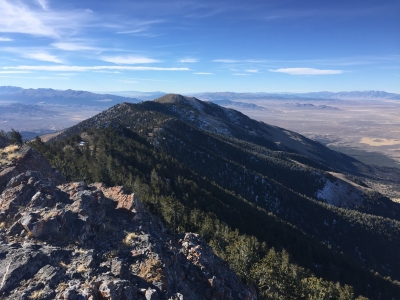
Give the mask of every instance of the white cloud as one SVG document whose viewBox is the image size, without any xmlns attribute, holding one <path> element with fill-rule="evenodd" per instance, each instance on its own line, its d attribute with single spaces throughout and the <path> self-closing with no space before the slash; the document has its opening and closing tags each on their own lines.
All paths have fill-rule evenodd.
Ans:
<svg viewBox="0 0 400 300">
<path fill-rule="evenodd" d="M 115 56 L 111 57 L 102 57 L 101 60 L 117 64 L 140 64 L 155 63 L 160 61 L 151 58 L 134 56 Z"/>
<path fill-rule="evenodd" d="M 239 60 L 225 59 L 216 59 L 218 60 L 213 60 L 213 62 L 226 63 L 236 63 L 240 62 Z"/>
<path fill-rule="evenodd" d="M 58 35 L 54 29 L 50 27 L 45 25 L 43 21 L 38 14 L 31 10 L 26 6 L 19 2 L 13 2 L 5 0 L 0 0 L 0 9 L 1 13 L 0 24 L 0 32 L 13 32 L 30 34 L 37 35 L 42 35 L 56 37 Z"/>
<path fill-rule="evenodd" d="M 3 70 L 14 70 L 37 71 L 48 71 L 53 72 L 51 71 L 64 72 L 83 72 L 87 71 L 108 70 L 133 71 L 187 71 L 191 69 L 187 68 L 161 67 L 129 66 L 69 66 L 60 65 L 56 66 L 15 66 L 3 67 Z"/>
<path fill-rule="evenodd" d="M 0 37 L 0 42 L 9 42 L 14 40 L 10 38 L 8 38 Z"/>
<path fill-rule="evenodd" d="M 227 59 L 216 59 L 218 60 L 213 60 L 213 62 L 222 63 L 263 63 L 267 62 L 265 60 L 261 60 L 247 59 L 243 60 Z"/>
<path fill-rule="evenodd" d="M 258 73 L 258 70 L 256 69 L 248 69 L 250 70 L 246 70 L 246 72 L 253 73 Z"/>
<path fill-rule="evenodd" d="M 240 73 L 234 73 L 231 75 L 238 76 L 250 76 L 250 74 Z"/>
<path fill-rule="evenodd" d="M 61 76 L 69 76 L 67 77 L 72 76 L 77 75 L 74 73 L 59 73 L 54 75 Z"/>
<path fill-rule="evenodd" d="M 42 61 L 52 62 L 57 63 L 62 63 L 64 62 L 55 56 L 44 52 L 33 52 L 31 53 L 24 53 L 23 55 L 24 57 Z"/>
<path fill-rule="evenodd" d="M 192 58 L 185 58 L 178 61 L 181 63 L 197 63 L 198 61 L 198 59 Z"/>
<path fill-rule="evenodd" d="M 121 74 L 121 72 L 117 71 L 109 71 L 99 70 L 97 71 L 92 71 L 95 73 L 99 73 L 114 74 Z"/>
<path fill-rule="evenodd" d="M 201 75 L 213 75 L 213 73 L 207 72 L 196 72 L 192 74 Z"/>
<path fill-rule="evenodd" d="M 43 80 L 70 80 L 70 78 L 66 77 L 47 76 L 31 77 L 23 76 L 25 77 L 19 76 L 0 76 L 2 78 L 11 78 L 24 79 Z"/>
<path fill-rule="evenodd" d="M 99 51 L 100 49 L 81 43 L 71 43 L 63 42 L 59 42 L 57 43 L 53 43 L 52 46 L 61 50 L 72 51 L 93 51 L 91 50 Z"/>
<path fill-rule="evenodd" d="M 90 19 L 88 12 L 83 10 L 65 11 L 52 11 L 48 9 L 47 1 L 43 0 L 37 0 L 38 6 L 31 6 L 32 1 L 20 0 L 21 1 L 0 0 L 0 32 L 19 33 L 40 36 L 45 36 L 55 38 L 59 38 L 64 32 L 69 34 L 79 28 Z"/>
<path fill-rule="evenodd" d="M 150 30 L 151 25 L 157 24 L 165 22 L 165 20 L 161 19 L 157 19 L 153 20 L 137 20 L 130 22 L 127 25 L 128 29 L 121 31 L 116 32 L 119 34 L 126 34 L 146 36 L 158 36 L 150 33 L 146 34 L 142 34 L 142 33 Z"/>
<path fill-rule="evenodd" d="M 132 80 L 119 80 L 119 82 L 130 84 L 134 84 L 138 83 L 138 81 Z"/>
<path fill-rule="evenodd" d="M 275 72 L 288 74 L 293 75 L 324 75 L 341 74 L 345 71 L 341 70 L 329 70 L 325 69 L 305 68 L 280 68 L 278 69 L 269 69 L 270 72 Z"/>
<path fill-rule="evenodd" d="M 37 0 L 37 1 L 39 5 L 42 9 L 47 10 L 48 8 L 47 0 Z"/>
<path fill-rule="evenodd" d="M 30 73 L 32 72 L 26 71 L 0 71 L 0 74 L 21 74 Z"/>
<path fill-rule="evenodd" d="M 124 31 L 120 31 L 116 33 L 120 34 L 134 34 L 143 32 L 147 29 L 143 28 L 138 28 L 136 29 Z"/>
</svg>

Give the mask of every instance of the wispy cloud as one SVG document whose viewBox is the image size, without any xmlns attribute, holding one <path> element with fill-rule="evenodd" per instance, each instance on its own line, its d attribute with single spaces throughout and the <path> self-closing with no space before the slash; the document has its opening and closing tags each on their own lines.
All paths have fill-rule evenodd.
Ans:
<svg viewBox="0 0 400 300">
<path fill-rule="evenodd" d="M 34 52 L 30 53 L 24 53 L 23 56 L 27 58 L 43 61 L 58 63 L 63 63 L 63 61 L 55 56 L 45 52 Z"/>
<path fill-rule="evenodd" d="M 213 62 L 222 63 L 236 63 L 240 62 L 239 60 L 227 59 L 215 59 L 217 60 L 213 60 Z"/>
<path fill-rule="evenodd" d="M 138 81 L 132 80 L 117 80 L 120 82 L 130 84 L 134 84 L 138 83 Z"/>
<path fill-rule="evenodd" d="M 0 42 L 9 42 L 14 40 L 10 38 L 8 38 L 0 37 Z"/>
<path fill-rule="evenodd" d="M 21 74 L 30 73 L 32 72 L 26 71 L 0 71 L 0 74 Z"/>
<path fill-rule="evenodd" d="M 260 72 L 256 69 L 248 69 L 250 70 L 246 70 L 246 72 L 252 73 L 256 73 Z"/>
<path fill-rule="evenodd" d="M 268 71 L 272 72 L 283 73 L 291 75 L 326 75 L 341 74 L 345 72 L 342 70 L 332 70 L 309 68 L 280 68 L 278 69 L 269 69 Z"/>
<path fill-rule="evenodd" d="M 173 82 L 170 80 L 164 80 L 149 78 L 123 78 L 126 80 L 131 80 L 138 81 L 136 80 L 143 81 L 159 82 Z"/>
<path fill-rule="evenodd" d="M 296 60 L 282 59 L 218 59 L 212 60 L 212 62 L 225 64 L 229 65 L 230 64 L 243 64 L 250 63 L 268 65 L 282 64 L 295 65 L 304 65 L 309 64 L 321 66 L 345 66 L 360 65 L 375 64 L 387 62 L 400 62 L 400 55 L 385 55 L 383 56 L 355 56 L 349 57 L 327 58 L 316 58 Z M 253 68 L 250 65 L 249 68 Z"/>
<path fill-rule="evenodd" d="M 212 62 L 221 63 L 228 63 L 226 64 L 233 63 L 263 63 L 267 62 L 266 60 L 262 60 L 248 59 L 243 60 L 231 59 L 215 59 L 217 60 L 212 60 Z"/>
<path fill-rule="evenodd" d="M 0 32 L 19 33 L 40 36 L 45 36 L 54 38 L 58 38 L 65 33 L 70 33 L 78 28 L 84 23 L 90 20 L 90 13 L 85 10 L 63 11 L 52 11 L 48 9 L 47 2 L 43 0 L 37 0 L 38 5 L 33 7 L 31 5 L 31 1 L 20 1 L 0 0 L 0 10 L 1 14 L 0 23 Z"/>
<path fill-rule="evenodd" d="M 117 32 L 119 34 L 124 34 L 146 36 L 159 36 L 148 32 L 151 30 L 151 26 L 155 24 L 159 24 L 165 22 L 165 20 L 161 19 L 157 19 L 153 20 L 138 20 L 132 21 L 124 26 L 128 28 Z"/>
<path fill-rule="evenodd" d="M 42 80 L 70 80 L 70 78 L 68 77 L 47 76 L 30 77 L 26 76 L 22 77 L 23 76 L 1 76 L 1 72 L 0 74 L 0 78 L 8 78 L 25 79 Z"/>
<path fill-rule="evenodd" d="M 50 44 L 54 47 L 61 50 L 70 51 L 101 51 L 102 49 L 94 47 L 91 46 L 83 43 L 79 43 L 73 42 L 72 43 L 66 42 L 60 42 L 56 43 Z"/>
<path fill-rule="evenodd" d="M 234 73 L 231 75 L 238 76 L 250 76 L 250 74 L 240 73 Z"/>
<path fill-rule="evenodd" d="M 75 72 L 95 71 L 99 70 L 109 70 L 132 71 L 187 71 L 191 69 L 187 68 L 163 67 L 156 67 L 134 66 L 71 66 L 59 65 L 57 66 L 15 66 L 3 67 L 3 70 L 15 70 L 38 71 Z"/>
<path fill-rule="evenodd" d="M 142 64 L 155 63 L 160 61 L 150 58 L 146 57 L 132 56 L 112 56 L 110 57 L 101 57 L 100 59 L 104 61 L 113 63 L 118 64 Z"/>
<path fill-rule="evenodd" d="M 171 44 L 163 45 L 155 46 L 155 48 L 161 48 L 174 47 L 178 47 L 187 45 L 191 45 L 201 43 L 199 42 L 192 42 L 190 43 L 185 43 Z"/>
<path fill-rule="evenodd" d="M 198 59 L 194 58 L 185 58 L 178 61 L 181 63 L 197 63 L 198 61 Z"/>
<path fill-rule="evenodd" d="M 293 19 L 306 18 L 313 17 L 320 18 L 347 17 L 352 17 L 374 15 L 387 13 L 394 9 L 398 9 L 395 4 L 393 5 L 387 5 L 383 4 L 383 5 L 366 6 L 362 6 L 349 8 L 344 9 L 339 6 L 326 8 L 295 9 L 290 9 L 270 10 L 261 18 L 269 21 L 273 20 L 286 19 Z"/>
<path fill-rule="evenodd" d="M 201 75 L 213 75 L 213 73 L 207 72 L 196 72 L 192 74 Z"/>
<path fill-rule="evenodd" d="M 48 9 L 48 5 L 47 0 L 37 0 L 37 2 L 39 5 L 43 10 L 47 10 Z"/>
<path fill-rule="evenodd" d="M 61 76 L 69 76 L 67 77 L 72 76 L 77 75 L 74 73 L 59 73 L 54 75 Z"/>
<path fill-rule="evenodd" d="M 121 72 L 117 71 L 108 71 L 102 70 L 96 70 L 98 71 L 93 71 L 94 73 L 98 73 L 113 74 L 121 74 Z"/>
</svg>

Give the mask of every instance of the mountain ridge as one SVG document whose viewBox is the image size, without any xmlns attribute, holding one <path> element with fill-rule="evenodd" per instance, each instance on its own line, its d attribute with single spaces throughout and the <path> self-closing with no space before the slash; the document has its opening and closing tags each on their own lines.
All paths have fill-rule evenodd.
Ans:
<svg viewBox="0 0 400 300">
<path fill-rule="evenodd" d="M 87 185 L 83 182 L 67 183 L 48 163 L 41 155 L 25 145 L 21 149 L 12 148 L 17 158 L 5 163 L 0 163 L 0 275 L 1 279 L 0 296 L 9 299 L 113 299 L 117 300 L 172 299 L 244 299 L 253 300 L 257 297 L 253 287 L 244 286 L 227 264 L 213 253 L 211 249 L 198 234 L 190 233 L 176 235 L 168 230 L 159 219 L 149 212 L 135 194 L 127 194 L 121 186 L 110 188 L 101 183 Z M 2 171 L 11 169 L 19 170 L 11 177 Z"/>
<path fill-rule="evenodd" d="M 274 247 L 287 249 L 295 262 L 328 280 L 339 280 L 343 284 L 351 284 L 354 288 L 359 277 L 363 275 L 374 289 L 356 287 L 357 292 L 366 295 L 375 295 L 378 277 L 373 279 L 362 270 L 372 270 L 395 279 L 400 278 L 398 262 L 399 230 L 399 208 L 395 203 L 370 189 L 357 177 L 357 167 L 368 168 L 351 158 L 333 151 L 294 132 L 253 120 L 235 110 L 223 108 L 213 103 L 176 95 L 168 95 L 159 101 L 149 101 L 138 104 L 124 103 L 115 106 L 68 129 L 48 144 L 35 144 L 55 162 L 63 160 L 63 172 L 72 178 L 85 178 L 90 181 L 102 177 L 112 185 L 122 184 L 128 188 L 139 187 L 138 191 L 146 191 L 149 185 L 157 191 L 146 200 L 148 205 L 174 228 L 190 228 L 203 233 L 219 254 L 227 259 L 246 280 L 254 262 L 239 264 L 229 251 L 233 247 L 228 238 L 226 244 L 219 242 L 222 222 L 231 228 Z M 176 215 L 155 208 L 164 201 L 172 201 Z M 312 257 L 322 257 L 336 266 L 331 274 L 321 267 L 324 263 Z M 391 288 L 396 289 L 396 284 L 381 283 Z M 380 251 L 381 246 L 387 250 L 384 256 Z M 78 141 L 83 141 L 85 146 L 79 146 Z M 343 189 L 349 193 L 337 193 Z M 116 173 L 114 166 L 120 166 Z M 260 293 L 268 293 L 261 288 Z M 199 214 L 208 216 L 199 218 Z"/>
<path fill-rule="evenodd" d="M 127 101 L 136 103 L 142 101 L 138 99 L 107 94 L 98 94 L 85 91 L 73 90 L 70 89 L 66 90 L 58 90 L 47 88 L 29 89 L 7 86 L 0 86 L 0 100 L 6 100 L 24 103 L 25 104 L 37 104 L 41 102 L 49 104 L 67 105 L 81 105 L 98 106 L 102 104 L 109 107 L 117 103 Z"/>
<path fill-rule="evenodd" d="M 334 92 L 324 91 L 314 92 L 292 93 L 283 92 L 281 93 L 259 92 L 243 92 L 239 93 L 235 92 L 210 92 L 190 93 L 186 95 L 192 97 L 196 97 L 202 100 L 229 100 L 233 101 L 243 99 L 251 100 L 264 99 L 300 99 L 325 100 L 329 99 L 336 100 L 371 100 L 375 99 L 396 100 L 400 100 L 400 94 L 387 92 L 385 91 L 372 90 L 368 91 L 348 91 Z M 70 90 L 57 90 L 46 88 L 30 89 L 24 89 L 19 87 L 9 86 L 0 86 L 0 101 L 6 94 L 17 100 L 27 96 L 38 98 L 42 97 L 49 98 L 57 96 L 60 97 L 71 98 L 78 97 L 82 99 L 95 99 L 100 100 L 108 98 L 121 102 L 131 99 L 129 102 L 135 103 L 146 100 L 152 100 L 169 94 L 161 91 L 153 92 L 143 92 L 135 91 L 95 93 L 84 91 Z"/>
</svg>

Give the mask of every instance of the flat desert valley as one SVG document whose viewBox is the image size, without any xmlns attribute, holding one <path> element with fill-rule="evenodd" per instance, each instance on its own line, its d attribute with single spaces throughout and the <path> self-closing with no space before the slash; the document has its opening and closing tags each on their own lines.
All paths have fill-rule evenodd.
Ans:
<svg viewBox="0 0 400 300">
<path fill-rule="evenodd" d="M 248 100 L 244 99 L 240 102 L 253 103 L 266 109 L 246 109 L 234 107 L 250 117 L 261 121 L 297 132 L 307 137 L 318 141 L 334 150 L 336 150 L 351 156 L 368 165 L 374 165 L 375 178 L 363 179 L 367 184 L 389 197 L 394 201 L 400 202 L 400 101 L 390 100 L 297 100 L 292 101 L 278 100 Z"/>
<path fill-rule="evenodd" d="M 400 101 L 390 100 L 296 100 L 292 101 L 282 100 L 244 100 L 239 101 L 252 103 L 265 108 L 265 110 L 258 109 L 238 109 L 252 118 L 297 132 L 307 137 L 320 142 L 332 148 L 374 164 L 379 165 L 400 167 Z M 361 152 L 371 152 L 369 155 Z"/>
</svg>

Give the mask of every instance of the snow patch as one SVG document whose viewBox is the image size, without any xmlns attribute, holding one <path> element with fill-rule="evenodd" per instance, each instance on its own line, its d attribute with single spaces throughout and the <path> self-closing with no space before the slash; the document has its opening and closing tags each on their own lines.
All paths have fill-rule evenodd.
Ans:
<svg viewBox="0 0 400 300">
<path fill-rule="evenodd" d="M 362 205 L 363 200 L 362 193 L 346 182 L 338 180 L 332 181 L 325 179 L 325 183 L 324 187 L 316 192 L 316 197 L 327 202 L 328 204 L 339 207 L 350 208 L 356 206 Z"/>
</svg>

